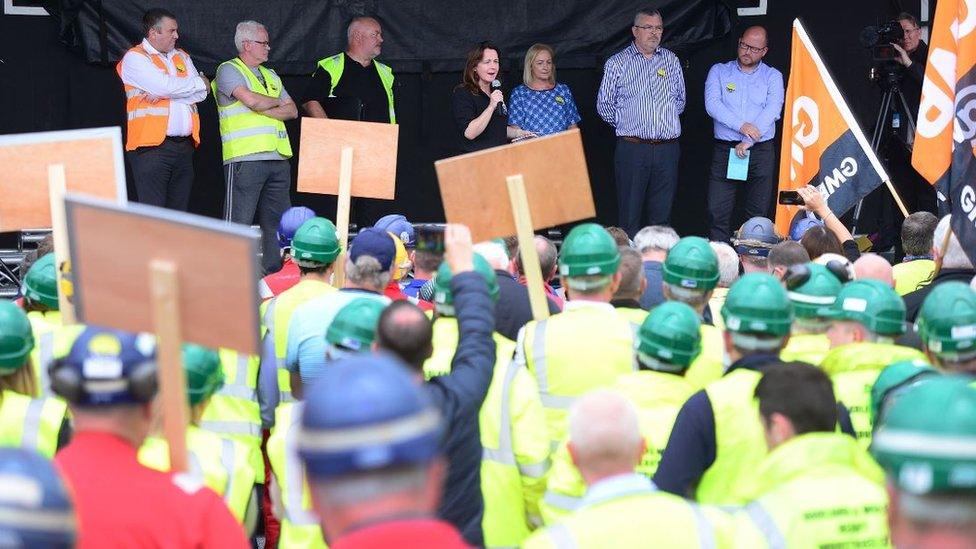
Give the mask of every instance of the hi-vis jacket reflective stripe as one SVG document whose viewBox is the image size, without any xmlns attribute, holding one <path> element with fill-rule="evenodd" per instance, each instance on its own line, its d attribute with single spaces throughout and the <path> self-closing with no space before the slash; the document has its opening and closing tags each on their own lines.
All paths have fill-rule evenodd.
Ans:
<svg viewBox="0 0 976 549">
<path fill-rule="evenodd" d="M 696 390 L 684 377 L 667 373 L 642 370 L 642 371 L 620 375 L 614 388 L 629 399 L 637 409 L 640 421 L 640 428 L 647 445 L 645 453 L 636 471 L 649 478 L 653 477 L 664 449 L 667 444 L 677 414 L 684 403 Z M 547 484 L 547 490 L 540 507 L 545 524 L 551 525 L 577 509 L 586 491 L 586 486 L 578 470 L 572 462 L 564 440 L 553 458 L 553 465 Z"/>
<path fill-rule="evenodd" d="M 394 80 L 394 76 L 390 67 L 374 59 L 373 62 L 385 91 L 388 102 L 390 123 L 395 124 L 396 120 L 394 105 L 393 84 Z M 345 56 L 342 52 L 333 56 L 320 60 L 317 64 L 329 73 L 331 81 L 330 97 L 334 96 L 333 93 L 341 78 L 344 71 Z"/>
<path fill-rule="evenodd" d="M 189 425 L 186 430 L 191 472 L 195 473 L 203 479 L 204 483 L 222 497 L 239 522 L 243 522 L 246 510 L 252 494 L 255 481 L 255 474 L 251 466 L 249 454 L 253 451 L 248 446 L 227 438 L 222 437 L 193 425 Z M 170 471 L 169 452 L 168 445 L 165 439 L 158 437 L 148 437 L 139 450 L 138 459 L 143 465 L 162 471 Z"/>
<path fill-rule="evenodd" d="M 516 547 L 528 536 L 533 526 L 539 522 L 538 504 L 543 492 L 549 464 L 549 445 L 544 412 L 535 382 L 528 370 L 512 361 L 515 343 L 496 333 L 496 361 L 492 381 L 479 414 L 480 437 L 483 447 L 481 471 L 481 484 L 484 501 L 483 531 L 485 547 Z M 433 324 L 433 354 L 423 366 L 427 378 L 449 374 L 459 337 L 457 319 L 450 317 L 438 317 Z"/>
<path fill-rule="evenodd" d="M 818 432 L 801 435 L 774 449 L 759 465 L 754 484 L 747 493 L 748 505 L 736 514 L 732 546 L 753 548 L 822 547 L 859 547 L 890 548 L 887 518 L 887 497 L 884 487 L 884 473 L 867 452 L 846 434 Z"/>
<path fill-rule="evenodd" d="M 564 549 L 607 547 L 651 547 L 665 549 L 711 548 L 724 547 L 716 541 L 727 539 L 729 520 L 719 510 L 701 507 L 683 499 L 661 491 L 641 490 L 590 503 L 565 519 L 534 534 L 522 545 L 523 549 Z"/>
<path fill-rule="evenodd" d="M 219 354 L 226 384 L 213 395 L 201 418 L 200 427 L 224 437 L 235 440 L 254 450 L 252 457 L 255 461 L 251 465 L 255 472 L 257 482 L 264 483 L 264 465 L 260 454 L 261 440 L 261 424 L 260 409 L 257 397 L 257 381 L 259 360 L 256 356 L 239 354 L 235 351 L 227 349 L 220 349 Z"/>
<path fill-rule="evenodd" d="M 283 403 L 277 408 L 275 424 L 267 444 L 267 451 L 269 462 L 281 494 L 281 500 L 284 507 L 284 517 L 281 517 L 281 527 L 279 546 L 283 548 L 313 548 L 317 549 L 326 547 L 317 518 L 312 511 L 310 494 L 303 467 L 297 454 L 297 437 L 300 430 L 301 403 Z"/>
<path fill-rule="evenodd" d="M 719 380 L 707 386 L 705 390 L 711 403 L 715 421 L 716 455 L 715 461 L 703 474 L 696 492 L 696 501 L 703 504 L 737 504 L 742 502 L 737 499 L 736 486 L 741 482 L 745 482 L 755 470 L 756 465 L 767 453 L 766 442 L 758 412 L 758 404 L 753 395 L 761 376 L 760 372 L 743 368 L 732 371 Z"/>
<path fill-rule="evenodd" d="M 591 390 L 612 385 L 620 374 L 636 370 L 633 342 L 638 326 L 605 304 L 592 304 L 566 310 L 541 321 L 530 321 L 520 330 L 516 350 L 516 361 L 527 366 L 535 377 L 546 414 L 551 448 L 555 449 L 565 436 L 568 410 L 577 397 Z"/>
<path fill-rule="evenodd" d="M 0 447 L 18 447 L 32 450 L 52 459 L 57 449 L 59 433 L 67 411 L 66 405 L 61 399 L 51 398 L 33 398 L 11 391 L 4 390 L 0 396 Z"/>
<path fill-rule="evenodd" d="M 924 354 L 915 349 L 897 345 L 882 343 L 863 342 L 848 344 L 832 349 L 822 361 L 821 368 L 832 378 L 836 398 L 848 408 L 858 440 L 865 449 L 871 442 L 872 426 L 870 412 L 870 398 L 871 390 L 881 371 L 892 363 L 904 360 L 926 360 Z"/>
<path fill-rule="evenodd" d="M 225 106 L 217 106 L 224 161 L 254 153 L 276 151 L 287 159 L 293 155 L 285 126 L 283 122 L 252 110 L 236 99 L 235 101 Z M 246 79 L 249 90 L 274 98 L 280 97 L 283 87 L 281 80 L 276 74 L 262 66 L 258 67 L 266 84 L 262 84 L 248 66 L 238 57 L 221 64 L 218 70 L 225 65 L 230 65 L 240 72 Z M 215 98 L 217 94 L 216 78 L 212 85 Z"/>
<path fill-rule="evenodd" d="M 139 147 L 159 145 L 165 140 L 170 110 L 170 98 L 157 98 L 151 99 L 148 93 L 136 87 L 123 83 L 126 96 L 127 128 L 126 150 L 133 150 Z M 176 76 L 180 78 L 194 77 L 198 76 L 189 74 L 186 68 L 189 54 L 178 48 L 172 59 L 177 70 Z M 155 66 L 168 75 L 167 67 L 160 55 L 147 52 L 140 43 L 129 50 L 149 58 Z M 196 146 L 200 144 L 200 122 L 197 105 L 193 104 L 191 108 L 192 138 Z M 121 79 L 124 56 L 116 65 L 117 73 Z"/>
</svg>

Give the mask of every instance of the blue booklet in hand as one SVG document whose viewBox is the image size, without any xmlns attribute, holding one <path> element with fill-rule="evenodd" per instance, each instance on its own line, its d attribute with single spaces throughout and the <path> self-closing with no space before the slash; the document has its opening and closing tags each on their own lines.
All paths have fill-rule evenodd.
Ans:
<svg viewBox="0 0 976 549">
<path fill-rule="evenodd" d="M 727 178 L 732 180 L 747 181 L 750 153 L 751 151 L 747 150 L 744 158 L 740 158 L 736 153 L 734 148 L 730 148 L 727 171 Z"/>
</svg>

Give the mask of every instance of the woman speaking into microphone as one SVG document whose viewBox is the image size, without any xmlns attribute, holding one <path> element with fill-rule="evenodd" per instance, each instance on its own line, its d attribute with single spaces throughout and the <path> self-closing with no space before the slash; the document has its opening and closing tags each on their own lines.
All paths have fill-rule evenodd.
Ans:
<svg viewBox="0 0 976 549">
<path fill-rule="evenodd" d="M 529 137 L 535 135 L 530 132 L 508 126 L 508 113 L 500 83 L 497 79 L 500 67 L 500 55 L 498 49 L 487 41 L 481 43 L 469 52 L 461 82 L 453 91 L 452 110 L 460 135 L 459 149 L 463 153 L 475 151 L 506 144 L 509 139 Z"/>
</svg>

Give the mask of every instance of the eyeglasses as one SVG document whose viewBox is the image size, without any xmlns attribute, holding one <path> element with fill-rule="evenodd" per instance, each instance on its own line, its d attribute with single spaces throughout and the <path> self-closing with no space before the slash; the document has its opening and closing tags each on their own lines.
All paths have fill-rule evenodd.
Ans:
<svg viewBox="0 0 976 549">
<path fill-rule="evenodd" d="M 247 40 L 245 41 L 250 42 L 262 45 L 268 48 L 270 48 L 270 41 L 263 41 L 251 40 Z"/>
<path fill-rule="evenodd" d="M 649 30 L 655 32 L 663 32 L 663 26 L 642 25 L 634 25 L 634 28 L 645 30 Z"/>
<path fill-rule="evenodd" d="M 754 47 L 740 41 L 738 44 L 738 47 L 745 50 L 750 53 L 758 54 L 767 49 L 765 46 L 761 48 Z"/>
</svg>

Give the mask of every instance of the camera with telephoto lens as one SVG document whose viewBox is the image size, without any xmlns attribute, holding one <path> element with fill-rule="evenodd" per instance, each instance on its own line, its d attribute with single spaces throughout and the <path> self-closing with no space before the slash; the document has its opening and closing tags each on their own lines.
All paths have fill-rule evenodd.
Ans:
<svg viewBox="0 0 976 549">
<path fill-rule="evenodd" d="M 901 43 L 904 38 L 904 30 L 899 21 L 895 20 L 884 23 L 879 26 L 870 26 L 863 29 L 861 33 L 860 40 L 863 47 L 870 49 L 873 60 L 877 62 L 888 62 L 893 61 L 899 57 L 899 52 L 890 44 L 895 43 Z"/>
</svg>

